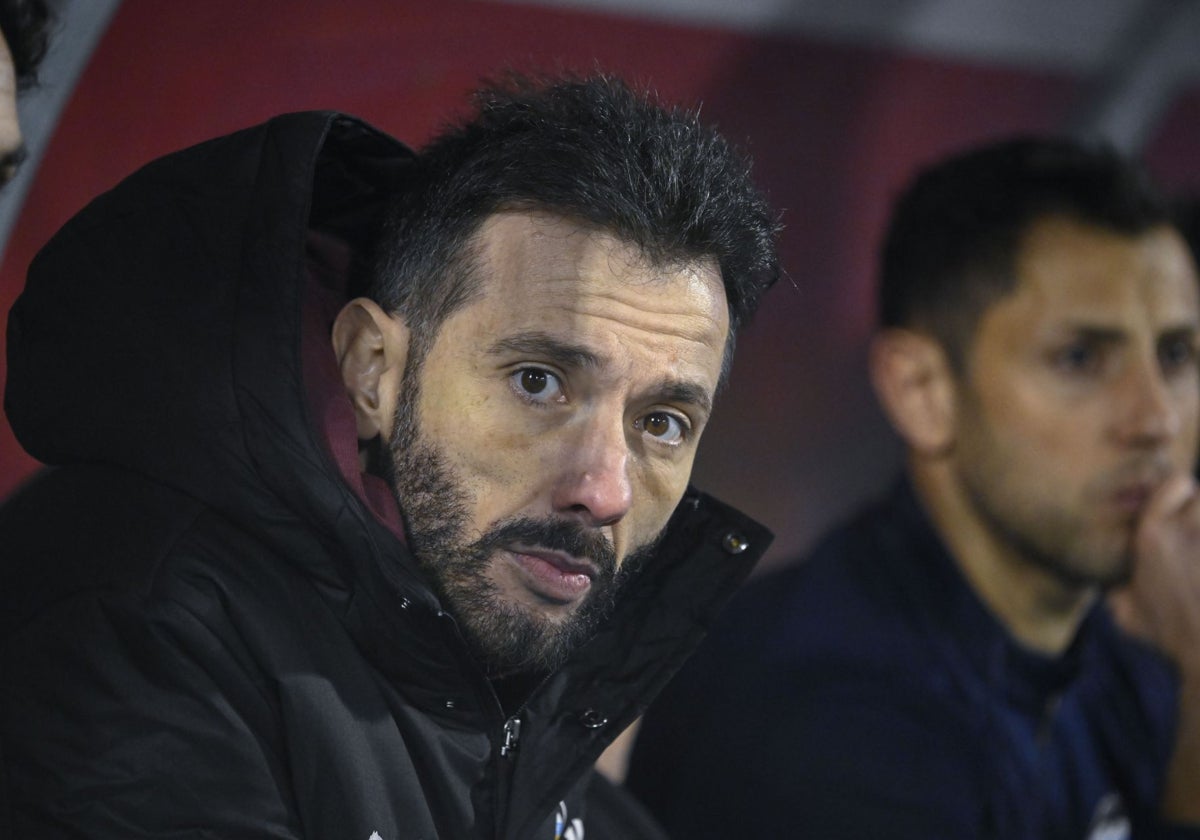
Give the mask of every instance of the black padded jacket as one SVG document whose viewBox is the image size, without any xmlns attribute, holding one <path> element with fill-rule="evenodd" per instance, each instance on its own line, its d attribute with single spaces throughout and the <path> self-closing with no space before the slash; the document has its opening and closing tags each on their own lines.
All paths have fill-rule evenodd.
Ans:
<svg viewBox="0 0 1200 840">
<path fill-rule="evenodd" d="M 609 807 L 619 796 L 596 780 L 591 765 L 610 740 L 639 714 L 699 641 L 716 611 L 769 543 L 769 533 L 743 516 L 692 490 L 679 506 L 660 549 L 598 633 L 537 687 L 515 713 L 506 713 L 407 553 L 398 514 L 385 487 L 356 471 L 353 422 L 327 341 L 330 318 L 349 293 L 386 194 L 403 187 L 410 151 L 356 119 L 332 113 L 292 114 L 157 160 L 91 203 L 57 234 L 32 264 L 27 288 L 11 313 L 6 411 L 23 446 L 51 468 L 0 509 L 0 836 L 7 838 L 453 838 L 593 838 L 635 830 Z"/>
</svg>

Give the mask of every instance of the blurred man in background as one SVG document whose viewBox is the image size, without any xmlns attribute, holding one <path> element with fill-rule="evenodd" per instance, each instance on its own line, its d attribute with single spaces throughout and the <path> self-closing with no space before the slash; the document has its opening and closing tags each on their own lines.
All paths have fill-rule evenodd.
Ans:
<svg viewBox="0 0 1200 840">
<path fill-rule="evenodd" d="M 872 378 L 883 406 L 907 447 L 907 471 L 890 496 L 828 535 L 806 561 L 754 585 L 646 717 L 632 759 L 629 784 L 677 837 L 957 838 L 1103 838 L 1200 836 L 1200 501 L 1192 476 L 1200 419 L 1197 271 L 1165 201 L 1136 167 L 1105 148 L 1025 138 L 969 151 L 922 172 L 895 207 L 881 260 L 881 328 L 871 351 Z"/>
</svg>

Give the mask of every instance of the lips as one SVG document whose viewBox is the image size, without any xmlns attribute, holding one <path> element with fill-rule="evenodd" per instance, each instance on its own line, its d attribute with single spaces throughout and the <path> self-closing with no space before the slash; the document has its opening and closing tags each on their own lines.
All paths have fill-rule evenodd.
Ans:
<svg viewBox="0 0 1200 840">
<path fill-rule="evenodd" d="M 591 588 L 593 579 L 598 575 L 598 570 L 592 562 L 570 556 L 564 553 L 545 549 L 520 546 L 508 548 L 509 552 L 521 574 L 523 582 L 528 589 L 545 600 L 565 605 L 581 601 Z"/>
<path fill-rule="evenodd" d="M 1166 480 L 1170 473 L 1166 468 L 1132 470 L 1113 482 L 1107 497 L 1110 505 L 1123 516 L 1139 517 L 1155 494 Z"/>
<path fill-rule="evenodd" d="M 1140 484 L 1119 488 L 1113 495 L 1114 504 L 1119 510 L 1130 513 L 1138 513 L 1144 508 L 1153 494 L 1155 487 L 1149 484 Z"/>
</svg>

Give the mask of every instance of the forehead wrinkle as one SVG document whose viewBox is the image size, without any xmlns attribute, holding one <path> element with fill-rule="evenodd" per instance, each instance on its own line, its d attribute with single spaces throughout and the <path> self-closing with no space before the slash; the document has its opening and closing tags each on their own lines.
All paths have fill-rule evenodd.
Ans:
<svg viewBox="0 0 1200 840">
<path fill-rule="evenodd" d="M 568 313 L 620 321 L 621 325 L 706 343 L 729 315 L 720 271 L 715 259 L 705 258 L 659 261 L 650 258 L 638 245 L 624 240 L 609 231 L 585 225 L 544 211 L 508 211 L 497 213 L 485 222 L 479 233 L 481 265 L 510 265 L 515 270 L 492 277 L 500 282 L 493 291 L 500 295 L 515 294 L 521 286 L 526 294 L 535 290 Z M 592 312 L 586 303 L 589 298 L 599 301 L 599 308 L 612 307 L 625 312 L 621 315 Z M 659 323 L 647 323 L 646 315 L 668 317 L 672 326 L 683 324 L 681 329 L 663 329 Z M 715 335 L 723 347 L 728 335 Z M 560 242 L 561 246 L 540 247 L 547 243 Z"/>
<path fill-rule="evenodd" d="M 630 300 L 613 291 L 578 288 L 579 284 L 571 278 L 560 278 L 565 287 L 561 294 L 566 300 L 562 305 L 562 310 L 575 316 L 613 323 L 619 331 L 631 329 L 659 336 L 675 338 L 706 345 L 716 333 L 720 323 L 719 314 L 712 312 L 698 312 L 695 308 L 684 305 L 677 307 L 666 305 L 652 308 L 660 300 L 665 304 L 675 303 L 675 299 L 649 295 Z"/>
</svg>

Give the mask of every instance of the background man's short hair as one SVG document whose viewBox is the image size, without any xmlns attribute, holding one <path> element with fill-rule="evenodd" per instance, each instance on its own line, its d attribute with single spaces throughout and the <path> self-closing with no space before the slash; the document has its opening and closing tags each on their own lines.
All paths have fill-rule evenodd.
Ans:
<svg viewBox="0 0 1200 840">
<path fill-rule="evenodd" d="M 0 29 L 11 53 L 19 88 L 25 88 L 36 83 L 38 66 L 46 53 L 53 17 L 45 0 L 0 0 Z"/>
<path fill-rule="evenodd" d="M 1131 236 L 1172 221 L 1169 205 L 1139 165 L 1102 143 L 1091 144 L 1062 139 L 1024 137 L 1005 140 L 952 156 L 919 173 L 898 199 L 882 247 L 878 312 L 882 326 L 918 328 L 932 334 L 945 348 L 953 364 L 962 365 L 976 325 L 984 310 L 1000 297 L 1012 291 L 1016 281 L 1016 261 L 1024 235 L 1035 221 L 1059 215 Z"/>
<path fill-rule="evenodd" d="M 1195 262 L 1200 268 L 1200 194 L 1177 199 L 1175 203 L 1175 221 L 1177 227 L 1187 242 Z"/>
<path fill-rule="evenodd" d="M 433 334 L 444 318 L 471 297 L 478 283 L 469 244 L 486 217 L 504 210 L 541 209 L 611 233 L 635 245 L 657 264 L 710 259 L 719 264 L 729 304 L 732 334 L 756 308 L 760 296 L 778 277 L 776 245 L 779 223 L 751 179 L 750 163 L 713 129 L 701 126 L 696 112 L 659 105 L 649 94 L 635 92 L 619 79 L 604 75 L 537 80 L 515 75 L 479 90 L 471 118 L 444 131 L 419 154 L 411 188 L 398 198 L 386 221 L 370 294 L 387 310 L 402 313 L 417 336 Z"/>
</svg>

